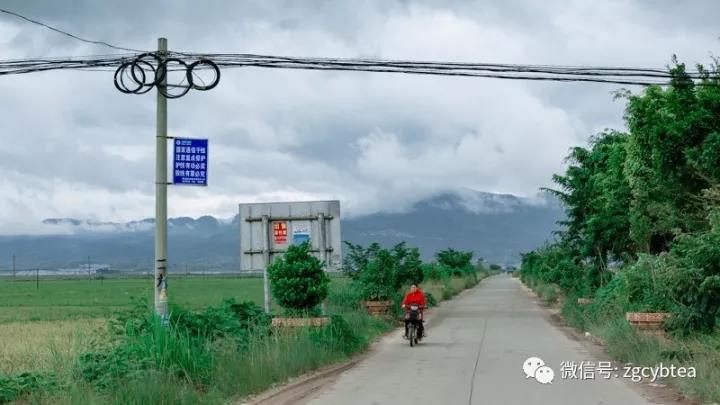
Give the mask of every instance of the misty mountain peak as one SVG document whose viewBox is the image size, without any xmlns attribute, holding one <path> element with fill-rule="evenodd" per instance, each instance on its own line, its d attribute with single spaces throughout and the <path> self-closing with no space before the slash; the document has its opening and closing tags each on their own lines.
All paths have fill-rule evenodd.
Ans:
<svg viewBox="0 0 720 405">
<path fill-rule="evenodd" d="M 497 194 L 478 191 L 470 189 L 463 189 L 458 191 L 446 192 L 440 193 L 419 202 L 413 206 L 413 210 L 436 209 L 451 211 L 465 211 L 475 213 L 497 213 L 501 212 L 508 213 L 516 211 L 526 205 L 532 205 L 529 201 L 513 195 L 507 194 Z"/>
</svg>

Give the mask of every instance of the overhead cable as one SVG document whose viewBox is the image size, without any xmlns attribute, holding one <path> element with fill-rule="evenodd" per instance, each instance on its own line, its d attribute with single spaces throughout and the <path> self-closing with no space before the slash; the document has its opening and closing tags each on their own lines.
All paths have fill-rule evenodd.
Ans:
<svg viewBox="0 0 720 405">
<path fill-rule="evenodd" d="M 8 10 L 0 8 L 0 12 L 16 17 L 36 25 L 38 25 L 53 31 L 72 38 L 80 41 L 92 44 L 104 46 L 115 49 L 124 51 L 137 52 L 143 52 L 140 50 L 118 46 L 102 41 L 86 39 L 60 29 L 41 22 L 27 17 L 18 13 Z"/>
</svg>

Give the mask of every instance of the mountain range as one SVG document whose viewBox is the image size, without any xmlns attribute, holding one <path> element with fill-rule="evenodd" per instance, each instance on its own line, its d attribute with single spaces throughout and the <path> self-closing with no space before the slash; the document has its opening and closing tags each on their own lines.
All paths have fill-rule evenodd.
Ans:
<svg viewBox="0 0 720 405">
<path fill-rule="evenodd" d="M 504 265 L 518 265 L 521 252 L 531 251 L 552 237 L 552 231 L 559 229 L 556 222 L 564 218 L 563 210 L 557 200 L 546 194 L 532 200 L 509 195 L 463 190 L 438 194 L 418 202 L 405 212 L 397 213 L 380 212 L 368 215 L 346 218 L 341 221 L 342 240 L 365 245 L 375 242 L 388 246 L 404 241 L 419 248 L 424 260 L 430 260 L 437 251 L 450 247 L 456 249 L 473 251 L 476 258 L 482 257 L 486 262 Z M 154 245 L 154 219 L 148 219 L 123 223 L 61 218 L 51 218 L 42 222 L 48 229 L 48 235 L 36 235 L 0 236 L 0 259 L 0 269 L 8 270 L 12 255 L 16 255 L 18 268 L 81 266 L 89 261 L 124 270 L 147 270 L 152 268 Z M 239 269 L 239 217 L 224 220 L 209 216 L 203 216 L 195 219 L 186 217 L 168 219 L 169 266 L 176 271 L 195 270 L 201 267 L 215 270 L 234 271 Z"/>
</svg>

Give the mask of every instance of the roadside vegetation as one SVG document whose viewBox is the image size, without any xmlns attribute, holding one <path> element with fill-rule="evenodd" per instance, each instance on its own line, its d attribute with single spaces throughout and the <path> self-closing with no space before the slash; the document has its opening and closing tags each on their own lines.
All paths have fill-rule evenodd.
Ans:
<svg viewBox="0 0 720 405">
<path fill-rule="evenodd" d="M 253 279 L 238 289 L 235 297 L 228 297 L 225 289 L 212 305 L 197 305 L 200 298 L 189 300 L 191 306 L 176 305 L 172 307 L 169 327 L 164 325 L 152 314 L 152 305 L 143 300 L 115 301 L 122 303 L 121 309 L 105 319 L 83 317 L 67 320 L 0 323 L 2 366 L 0 370 L 0 402 L 71 404 L 142 404 L 155 403 L 178 404 L 218 404 L 257 393 L 322 366 L 342 361 L 368 348 L 373 340 L 396 326 L 399 308 L 396 304 L 387 316 L 372 317 L 361 304 L 368 296 L 381 294 L 398 304 L 410 282 L 422 283 L 433 306 L 474 285 L 491 272 L 481 264 L 471 265 L 472 254 L 449 249 L 439 253 L 435 263 L 422 263 L 417 249 L 400 244 L 389 250 L 373 244 L 368 249 L 353 244 L 356 262 L 346 268 L 347 277 L 329 279 L 322 269 L 321 263 L 311 256 L 306 245 L 294 246 L 284 259 L 276 261 L 270 269 L 271 284 L 276 303 L 282 305 L 275 312 L 284 316 L 300 317 L 320 315 L 320 303 L 325 301 L 328 320 L 323 327 L 275 327 L 259 305 L 243 297 L 262 297 L 262 284 Z M 197 294 L 211 294 L 201 286 L 207 279 L 194 279 Z M 56 286 L 58 294 L 73 301 L 73 293 L 59 294 L 62 289 Z M 380 285 L 386 278 L 392 281 L 388 286 Z M 4 329 L 6 325 L 23 326 Z"/>
<path fill-rule="evenodd" d="M 720 234 L 720 76 L 717 65 L 708 70 L 700 66 L 705 75 L 702 86 L 694 84 L 685 73 L 685 66 L 674 61 L 672 85 L 665 89 L 653 85 L 639 94 L 620 92 L 617 97 L 626 100 L 625 118 L 628 132 L 606 131 L 592 137 L 589 148 L 574 147 L 567 158 L 569 165 L 565 173 L 552 177 L 558 188 L 551 191 L 565 204 L 567 219 L 555 242 L 523 255 L 520 277 L 549 304 L 561 301 L 563 314 L 568 323 L 601 338 L 612 356 L 621 361 L 652 366 L 661 362 L 697 367 L 697 378 L 666 381 L 679 387 L 683 393 L 704 400 L 720 402 Z M 625 320 L 625 312 L 668 312 L 673 315 L 664 324 L 672 339 L 660 339 L 636 334 Z"/>
</svg>

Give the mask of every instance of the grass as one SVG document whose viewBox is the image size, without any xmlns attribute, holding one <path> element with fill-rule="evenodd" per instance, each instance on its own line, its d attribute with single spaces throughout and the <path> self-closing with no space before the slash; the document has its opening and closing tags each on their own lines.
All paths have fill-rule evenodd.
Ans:
<svg viewBox="0 0 720 405">
<path fill-rule="evenodd" d="M 720 330 L 711 335 L 698 335 L 690 337 L 679 337 L 668 340 L 636 333 L 624 318 L 624 311 L 619 308 L 598 308 L 597 304 L 579 305 L 575 296 L 562 304 L 562 315 L 568 325 L 589 332 L 602 340 L 609 355 L 617 361 L 642 366 L 655 366 L 659 364 L 689 367 L 695 367 L 698 375 L 694 378 L 667 378 L 664 382 L 672 385 L 685 395 L 711 403 L 720 403 Z M 548 304 L 557 302 L 557 290 L 554 286 L 538 282 L 530 283 L 532 289 Z M 605 316 L 596 316 L 601 311 Z"/>
<path fill-rule="evenodd" d="M 103 281 L 82 279 L 58 280 L 41 280 L 39 291 L 36 287 L 35 281 L 22 281 L 0 280 L 0 324 L 11 322 L 69 320 L 95 318 L 107 318 L 116 311 L 132 307 L 134 298 L 147 298 L 152 301 L 153 293 L 152 279 L 134 278 L 132 279 L 108 279 Z M 170 279 L 169 291 L 171 301 L 185 308 L 197 309 L 218 303 L 223 299 L 233 297 L 239 300 L 251 300 L 255 302 L 262 302 L 262 279 L 257 278 L 199 277 L 178 277 Z"/>
<path fill-rule="evenodd" d="M 720 337 L 720 333 L 668 341 L 649 336 L 636 334 L 623 318 L 616 318 L 601 324 L 589 324 L 589 332 L 601 338 L 606 345 L 608 353 L 618 361 L 650 366 L 662 363 L 666 365 L 671 364 L 676 366 L 695 367 L 698 375 L 694 378 L 668 378 L 665 382 L 673 385 L 679 389 L 682 393 L 691 397 L 712 402 L 720 402 Z"/>
<path fill-rule="evenodd" d="M 478 272 L 475 277 L 470 276 L 464 277 L 455 277 L 436 279 L 425 280 L 420 286 L 423 291 L 430 294 L 438 300 L 445 300 L 450 299 L 465 289 L 470 288 L 478 284 L 483 279 L 487 277 L 499 273 L 495 271 L 488 272 Z"/>
<path fill-rule="evenodd" d="M 16 288 L 3 284 L 0 305 L 10 305 L 25 312 L 4 308 L 4 321 L 0 323 L 0 357 L 3 363 L 0 376 L 29 371 L 57 382 L 19 393 L 22 403 L 83 404 L 218 404 L 257 393 L 314 369 L 343 360 L 367 348 L 375 338 L 394 327 L 393 320 L 372 318 L 360 307 L 358 291 L 344 279 L 332 280 L 327 309 L 333 317 L 333 327 L 275 330 L 270 334 L 259 329 L 241 337 L 244 343 L 239 350 L 237 336 L 222 336 L 216 339 L 194 336 L 183 330 L 169 330 L 151 322 L 149 332 L 129 332 L 120 340 L 109 332 L 104 318 L 115 309 L 132 308 L 132 296 L 152 296 L 149 280 L 131 280 L 107 280 L 101 285 L 98 281 L 76 280 L 47 281 L 38 293 L 32 284 L 12 283 Z M 218 304 L 223 298 L 262 301 L 262 279 L 179 279 L 171 281 L 171 300 L 188 309 L 199 309 Z M 448 298 L 477 283 L 475 278 L 427 281 L 422 288 L 440 298 Z M 94 304 L 93 311 L 76 311 L 80 306 Z M 100 379 L 86 379 L 86 375 L 98 375 Z M 28 313 L 40 319 L 29 322 Z"/>
<path fill-rule="evenodd" d="M 104 335 L 106 324 L 105 320 L 95 320 L 65 321 L 44 321 L 27 323 L 17 322 L 0 324 L 0 374 L 14 374 L 32 370 L 41 372 L 60 371 L 67 371 L 67 365 L 73 361 L 81 351 L 90 344 L 92 340 Z"/>
<path fill-rule="evenodd" d="M 322 366 L 340 361 L 366 348 L 372 340 L 394 326 L 388 321 L 371 317 L 357 306 L 357 292 L 346 282 L 332 282 L 329 300 L 329 312 L 342 317 L 352 332 L 352 340 L 342 336 L 329 337 L 312 328 L 277 330 L 269 336 L 261 331 L 250 334 L 248 347 L 240 352 L 232 339 L 226 338 L 214 342 L 194 340 L 181 333 L 169 332 L 155 324 L 149 334 L 137 334 L 129 337 L 128 351 L 139 353 L 141 358 L 151 358 L 154 365 L 151 370 L 110 381 L 104 390 L 99 391 L 94 386 L 73 381 L 68 388 L 61 391 L 36 391 L 25 399 L 31 403 L 76 404 L 110 403 L 127 404 L 165 403 L 170 404 L 216 404 L 225 402 L 230 398 L 241 397 L 262 391 L 274 385 Z M 77 373 L 77 369 L 71 369 L 70 373 Z"/>
<path fill-rule="evenodd" d="M 545 283 L 540 281 L 536 281 L 534 282 L 529 282 L 528 285 L 547 306 L 551 306 L 559 303 L 562 297 L 561 290 L 557 285 Z"/>
<path fill-rule="evenodd" d="M 36 372 L 51 372 L 63 375 L 70 372 L 75 359 L 94 342 L 107 339 L 107 321 L 115 312 L 132 308 L 135 299 L 143 297 L 152 300 L 153 294 L 151 279 L 110 279 L 106 280 L 68 279 L 41 280 L 39 291 L 34 281 L 24 281 L 0 280 L 0 375 L 11 375 L 29 371 Z M 262 279 L 215 277 L 179 277 L 171 280 L 170 289 L 172 302 L 187 309 L 200 309 L 219 302 L 226 298 L 262 302 Z"/>
</svg>

